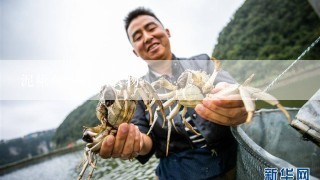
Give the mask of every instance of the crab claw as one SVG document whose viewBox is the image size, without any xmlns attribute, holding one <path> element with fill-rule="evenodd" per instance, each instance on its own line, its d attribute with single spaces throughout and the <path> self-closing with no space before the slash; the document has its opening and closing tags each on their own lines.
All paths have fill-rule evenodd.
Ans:
<svg viewBox="0 0 320 180">
<path fill-rule="evenodd" d="M 83 133 L 82 140 L 88 143 L 92 143 L 94 139 L 92 138 L 98 134 L 96 133 L 95 133 L 88 131 L 86 131 Z"/>
<path fill-rule="evenodd" d="M 249 111 L 247 117 L 247 118 L 245 122 L 246 123 L 250 123 L 253 117 L 254 112 L 253 111 Z"/>
</svg>

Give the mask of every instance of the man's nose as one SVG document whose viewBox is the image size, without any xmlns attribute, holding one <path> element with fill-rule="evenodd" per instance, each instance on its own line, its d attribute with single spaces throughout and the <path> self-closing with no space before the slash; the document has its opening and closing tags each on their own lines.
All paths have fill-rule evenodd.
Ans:
<svg viewBox="0 0 320 180">
<path fill-rule="evenodd" d="M 152 34 L 151 34 L 147 32 L 145 33 L 144 34 L 144 40 L 146 44 L 150 44 L 148 43 L 152 42 L 153 37 Z"/>
</svg>

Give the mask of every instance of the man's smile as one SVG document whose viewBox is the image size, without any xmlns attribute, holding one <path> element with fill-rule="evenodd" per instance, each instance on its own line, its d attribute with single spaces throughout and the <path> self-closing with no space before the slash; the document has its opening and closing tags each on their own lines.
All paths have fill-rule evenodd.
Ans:
<svg viewBox="0 0 320 180">
<path fill-rule="evenodd" d="M 156 50 L 159 45 L 159 43 L 154 43 L 150 45 L 147 47 L 147 52 L 151 52 L 155 50 Z"/>
</svg>

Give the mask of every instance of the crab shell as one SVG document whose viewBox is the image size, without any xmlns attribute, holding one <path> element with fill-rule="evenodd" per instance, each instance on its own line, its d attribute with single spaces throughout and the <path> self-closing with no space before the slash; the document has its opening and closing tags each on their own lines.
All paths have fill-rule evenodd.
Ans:
<svg viewBox="0 0 320 180">
<path fill-rule="evenodd" d="M 176 97 L 180 104 L 186 107 L 190 107 L 194 108 L 198 103 L 199 105 L 204 97 L 204 96 L 201 91 L 200 88 L 194 85 L 190 84 L 188 84 L 185 88 L 177 90 L 176 95 Z"/>
<path fill-rule="evenodd" d="M 190 107 L 194 108 L 198 103 L 199 105 L 204 97 L 203 91 L 202 93 L 202 88 L 209 79 L 209 77 L 206 72 L 202 71 L 186 70 L 186 71 L 182 73 L 179 77 L 177 81 L 178 90 L 176 92 L 176 97 L 180 104 L 186 107 Z M 188 81 L 189 75 L 191 78 L 189 83 Z"/>
<path fill-rule="evenodd" d="M 105 125 L 113 128 L 114 129 L 118 129 L 119 125 L 123 123 L 129 123 L 131 120 L 134 114 L 136 107 L 137 102 L 133 100 L 115 100 L 118 101 L 112 104 L 107 108 L 104 104 L 100 103 L 99 102 L 97 108 L 96 113 L 97 117 L 101 122 L 101 124 L 105 124 Z"/>
</svg>

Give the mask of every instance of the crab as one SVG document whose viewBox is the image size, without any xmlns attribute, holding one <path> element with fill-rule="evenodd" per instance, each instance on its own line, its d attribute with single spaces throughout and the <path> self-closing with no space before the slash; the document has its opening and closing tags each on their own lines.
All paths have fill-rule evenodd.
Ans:
<svg viewBox="0 0 320 180">
<path fill-rule="evenodd" d="M 172 126 L 176 129 L 174 124 L 173 119 L 179 112 L 181 107 L 183 107 L 181 114 L 182 120 L 184 125 L 194 133 L 198 135 L 200 134 L 187 122 L 185 116 L 187 112 L 187 108 L 195 108 L 197 104 L 201 103 L 201 102 L 208 93 L 210 93 L 214 86 L 213 84 L 217 75 L 220 70 L 221 65 L 220 61 L 216 60 L 215 58 L 211 58 L 215 65 L 213 73 L 209 76 L 205 71 L 185 70 L 178 78 L 177 83 L 173 84 L 166 79 L 165 78 L 161 78 L 151 84 L 154 89 L 157 90 L 161 88 L 165 88 L 171 92 L 164 94 L 157 94 L 162 99 L 169 99 L 163 103 L 163 109 L 170 108 L 176 101 L 177 104 L 172 110 L 169 114 L 164 120 L 163 127 L 166 121 L 168 122 L 168 130 L 166 151 L 166 155 L 168 155 L 171 132 Z M 157 108 L 155 112 L 155 119 L 148 133 L 149 134 L 153 128 L 155 124 L 157 117 L 157 112 L 161 109 Z"/>
<path fill-rule="evenodd" d="M 174 124 L 173 119 L 179 112 L 182 106 L 181 117 L 184 125 L 194 133 L 198 135 L 200 134 L 194 130 L 194 129 L 186 120 L 187 108 L 195 108 L 197 104 L 200 104 L 205 97 L 209 96 L 214 87 L 213 83 L 217 75 L 221 69 L 221 65 L 220 61 L 214 58 L 210 58 L 215 64 L 213 73 L 209 76 L 206 72 L 202 71 L 189 70 L 185 70 L 179 77 L 176 83 L 171 83 L 167 80 L 165 78 L 161 78 L 151 84 L 156 91 L 162 87 L 170 91 L 167 93 L 157 95 L 162 99 L 169 99 L 163 103 L 163 109 L 170 108 L 175 102 L 176 104 L 164 121 L 163 126 L 164 127 L 166 120 L 168 127 L 167 142 L 166 151 L 166 155 L 168 155 L 169 149 L 170 138 L 172 126 L 176 128 Z M 234 84 L 218 92 L 215 96 L 224 97 L 233 94 L 240 94 L 241 100 L 243 101 L 245 108 L 248 113 L 247 117 L 246 122 L 250 122 L 253 116 L 255 109 L 255 99 L 259 98 L 260 99 L 270 104 L 278 107 L 285 115 L 289 121 L 291 121 L 288 113 L 275 97 L 259 89 L 247 86 L 251 80 L 253 76 L 252 74 L 243 84 Z M 155 119 L 148 133 L 150 133 L 156 121 L 157 116 L 157 112 L 161 109 L 157 107 L 157 111 L 155 112 Z"/>
<path fill-rule="evenodd" d="M 146 106 L 149 113 L 150 119 L 150 125 L 152 123 L 153 115 L 151 107 L 155 102 L 160 110 L 165 118 L 165 113 L 163 109 L 162 103 L 150 84 L 144 80 L 130 77 L 129 80 L 125 80 L 121 81 L 114 86 L 108 85 L 103 86 L 100 92 L 99 97 L 99 101 L 97 105 L 96 112 L 97 117 L 100 121 L 99 125 L 95 127 L 84 127 L 84 130 L 82 139 L 87 142 L 84 153 L 85 157 L 84 161 L 82 163 L 82 169 L 79 175 L 78 179 L 81 179 L 84 173 L 89 165 L 93 168 L 89 174 L 88 179 L 92 177 L 93 172 L 96 167 L 96 155 L 99 151 L 103 140 L 107 135 L 115 135 L 120 124 L 125 123 L 129 123 L 133 116 L 136 108 L 137 100 L 141 98 Z"/>
</svg>

